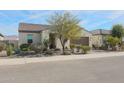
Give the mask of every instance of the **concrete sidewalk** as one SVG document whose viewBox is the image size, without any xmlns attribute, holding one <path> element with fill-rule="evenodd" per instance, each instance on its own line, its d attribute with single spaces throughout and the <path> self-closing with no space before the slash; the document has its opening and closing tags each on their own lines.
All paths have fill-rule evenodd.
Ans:
<svg viewBox="0 0 124 93">
<path fill-rule="evenodd" d="M 57 56 L 45 57 L 39 57 L 33 58 L 35 57 L 31 58 L 11 58 L 3 59 L 5 58 L 0 59 L 0 65 L 13 65 L 22 64 L 31 63 L 42 62 L 46 62 L 59 61 L 57 62 L 61 61 L 76 60 L 84 59 L 97 58 L 109 57 L 118 56 L 124 56 L 124 52 L 102 52 L 98 53 L 95 53 L 83 55 L 61 55 Z"/>
</svg>

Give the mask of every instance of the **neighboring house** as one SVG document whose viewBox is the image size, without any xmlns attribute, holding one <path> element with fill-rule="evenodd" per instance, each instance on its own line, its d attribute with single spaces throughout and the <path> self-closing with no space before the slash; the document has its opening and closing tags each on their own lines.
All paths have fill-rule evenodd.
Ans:
<svg viewBox="0 0 124 93">
<path fill-rule="evenodd" d="M 18 36 L 14 35 L 9 35 L 11 36 L 4 36 L 4 40 L 3 40 L 6 44 L 10 44 L 14 46 L 16 48 L 18 48 Z"/>
<path fill-rule="evenodd" d="M 0 46 L 3 46 L 4 44 L 3 39 L 4 41 L 4 37 L 0 32 Z M 0 55 L 1 57 L 1 53 Z"/>
<path fill-rule="evenodd" d="M 4 41 L 4 37 L 0 32 L 0 45 L 4 45 L 3 39 Z"/>
<path fill-rule="evenodd" d="M 4 36 L 0 33 L 0 41 L 3 41 L 4 40 Z"/>
<path fill-rule="evenodd" d="M 71 42 L 72 44 L 85 45 L 92 47 L 92 33 L 83 28 L 82 29 L 81 37 L 79 39 L 75 40 L 74 40 Z"/>
<path fill-rule="evenodd" d="M 105 40 L 106 36 L 112 35 L 111 34 L 111 30 L 97 29 L 92 31 L 91 30 L 92 36 L 92 44 L 95 46 L 100 47 L 105 44 Z"/>
<path fill-rule="evenodd" d="M 57 48 L 62 49 L 62 47 L 60 41 L 55 35 L 55 34 L 50 31 L 49 26 L 49 25 L 34 24 L 24 23 L 20 23 L 19 26 L 19 30 L 18 28 L 19 34 L 19 46 L 22 44 L 32 44 L 36 45 L 40 44 L 43 45 L 44 40 L 48 39 L 49 40 L 53 39 L 52 40 L 51 42 L 52 42 L 50 46 L 48 47 L 53 48 Z M 67 44 L 66 42 L 65 47 L 69 48 L 71 46 L 69 46 L 70 44 L 69 43 L 71 42 L 67 41 Z"/>
</svg>

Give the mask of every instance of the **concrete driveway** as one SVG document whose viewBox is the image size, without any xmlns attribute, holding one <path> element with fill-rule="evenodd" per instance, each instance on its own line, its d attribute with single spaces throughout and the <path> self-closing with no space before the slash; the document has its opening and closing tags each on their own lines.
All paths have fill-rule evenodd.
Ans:
<svg viewBox="0 0 124 93">
<path fill-rule="evenodd" d="M 28 82 L 33 83 L 31 82 L 38 83 L 42 82 L 49 83 L 71 83 L 77 83 L 88 82 L 92 83 L 93 82 L 98 83 L 96 82 L 103 83 L 107 83 L 111 82 L 114 83 L 118 82 L 124 83 L 124 56 L 117 56 L 119 57 L 100 58 L 94 59 L 96 58 L 90 59 L 86 59 L 69 61 L 65 61 L 57 62 L 59 61 L 51 62 L 33 63 L 24 64 L 20 65 L 16 65 L 10 66 L 12 65 L 6 66 L 0 66 L 0 82 L 19 82 L 24 83 Z"/>
</svg>

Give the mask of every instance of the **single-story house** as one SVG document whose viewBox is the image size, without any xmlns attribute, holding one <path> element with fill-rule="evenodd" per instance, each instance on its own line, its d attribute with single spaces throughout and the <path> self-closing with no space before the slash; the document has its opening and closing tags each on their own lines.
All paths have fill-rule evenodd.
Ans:
<svg viewBox="0 0 124 93">
<path fill-rule="evenodd" d="M 0 57 L 4 57 L 7 56 L 6 46 L 9 44 L 13 46 L 14 48 L 14 49 L 18 48 L 18 37 L 14 35 L 8 36 L 3 35 L 5 36 L 2 35 L 2 37 L 0 33 L 0 45 L 4 48 L 0 53 Z"/>
<path fill-rule="evenodd" d="M 111 30 L 97 29 L 92 31 L 91 30 L 92 36 L 92 44 L 97 47 L 100 47 L 105 44 L 105 38 L 110 35 L 111 35 Z"/>
<path fill-rule="evenodd" d="M 55 34 L 50 31 L 49 26 L 50 25 L 35 24 L 25 23 L 21 23 L 20 22 L 18 31 L 19 33 L 19 46 L 22 44 L 30 43 L 35 45 L 42 44 L 43 44 L 44 40 L 50 40 L 52 39 L 51 43 L 50 48 L 57 48 L 62 49 L 62 47 L 60 41 L 55 35 Z M 69 44 L 70 46 L 70 42 L 69 39 L 65 45 L 65 47 L 70 48 Z"/>
<path fill-rule="evenodd" d="M 0 32 L 0 46 L 1 46 L 5 45 L 3 39 L 4 41 L 4 37 Z"/>
<path fill-rule="evenodd" d="M 18 30 L 19 34 L 19 46 L 22 44 L 30 43 L 35 45 L 39 44 L 43 44 L 44 40 L 48 39 L 49 40 L 53 39 L 52 40 L 52 44 L 51 42 L 50 48 L 57 48 L 62 49 L 62 47 L 60 41 L 55 35 L 55 33 L 51 32 L 49 28 L 49 25 L 36 24 L 24 23 L 20 23 L 19 26 Z M 79 41 L 81 43 L 87 45 L 92 46 L 91 42 L 91 38 L 92 34 L 86 30 L 85 31 L 82 27 L 82 30 L 84 30 L 82 36 L 76 43 Z M 69 50 L 70 48 L 70 43 L 71 43 L 69 39 L 65 45 L 65 48 L 66 46 Z"/>
<path fill-rule="evenodd" d="M 4 35 L 4 37 L 1 33 L 0 36 L 0 42 L 1 46 L 3 43 L 4 45 L 9 44 L 13 45 L 13 47 L 18 48 L 18 36 L 15 35 L 7 36 Z"/>
<path fill-rule="evenodd" d="M 18 36 L 14 35 L 10 35 L 8 36 L 4 36 L 4 40 L 3 40 L 6 44 L 10 44 L 14 46 L 12 47 L 18 48 Z"/>
</svg>

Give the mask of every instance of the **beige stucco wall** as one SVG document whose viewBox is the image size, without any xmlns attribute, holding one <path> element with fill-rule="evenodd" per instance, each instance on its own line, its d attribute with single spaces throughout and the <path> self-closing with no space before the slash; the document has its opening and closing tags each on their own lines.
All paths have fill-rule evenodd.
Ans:
<svg viewBox="0 0 124 93">
<path fill-rule="evenodd" d="M 92 36 L 92 42 L 93 44 L 98 46 L 99 47 L 105 44 L 106 37 L 110 36 L 108 35 L 96 35 Z"/>
<path fill-rule="evenodd" d="M 49 32 L 51 31 L 48 30 L 44 30 L 46 31 L 42 31 L 41 36 L 42 41 L 43 43 L 44 39 L 49 39 Z"/>
<path fill-rule="evenodd" d="M 62 49 L 62 45 L 61 44 L 60 39 L 56 38 L 56 48 Z M 70 40 L 68 40 L 65 45 L 65 48 L 68 47 L 66 48 L 70 49 Z"/>
<path fill-rule="evenodd" d="M 0 36 L 0 41 L 3 41 L 4 39 L 4 37 Z"/>
<path fill-rule="evenodd" d="M 124 41 L 124 37 L 122 37 L 122 41 Z"/>
<path fill-rule="evenodd" d="M 19 32 L 19 46 L 22 44 L 27 43 L 27 36 L 28 34 L 32 34 L 33 36 L 33 44 L 36 44 L 43 43 L 44 39 L 49 39 L 49 32 L 51 31 L 47 30 L 46 31 L 42 31 L 42 33 L 29 33 L 23 32 Z M 59 39 L 57 37 L 56 40 L 56 48 L 58 48 L 62 49 L 62 47 Z M 65 47 L 70 48 L 70 42 L 69 39 L 65 45 Z"/>
<path fill-rule="evenodd" d="M 49 39 L 49 33 L 51 33 L 51 31 L 47 30 L 46 30 L 42 32 L 42 41 L 44 41 L 44 39 Z M 62 49 L 62 46 L 60 41 L 56 36 L 56 42 L 55 40 L 56 48 Z M 69 50 L 70 48 L 70 41 L 68 40 L 65 45 L 65 48 L 66 46 Z"/>
<path fill-rule="evenodd" d="M 99 47 L 103 45 L 103 39 L 102 35 L 95 35 L 93 36 L 92 37 L 92 44 Z"/>
<path fill-rule="evenodd" d="M 39 33 L 29 33 L 23 32 L 19 32 L 19 46 L 22 44 L 27 43 L 27 36 L 28 34 L 32 34 L 33 36 L 33 44 L 37 44 L 41 43 L 41 34 Z"/>
</svg>

